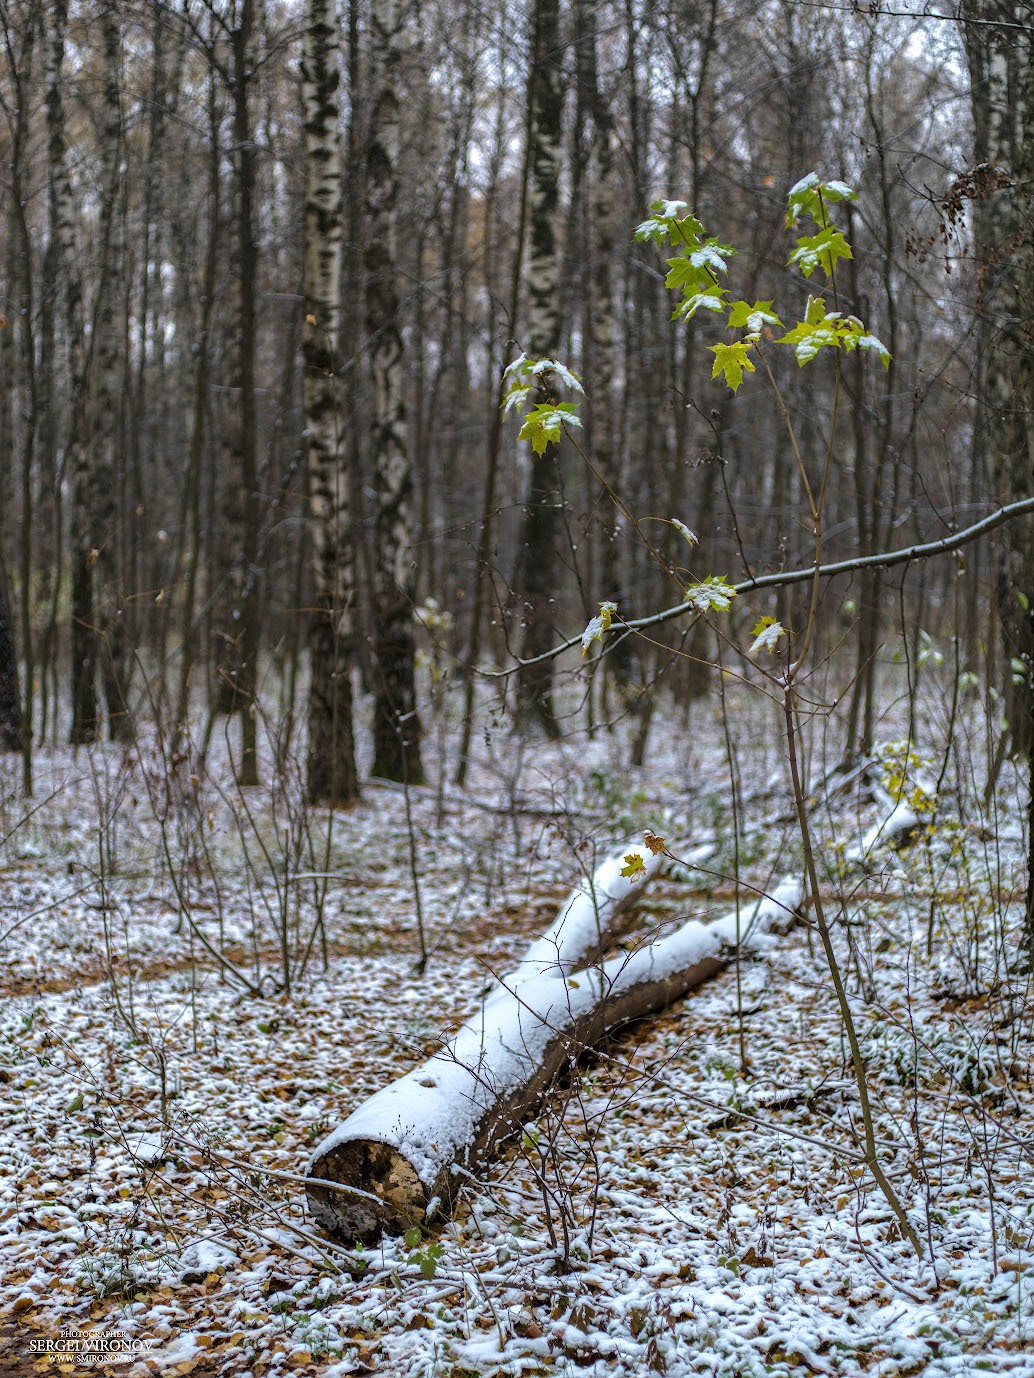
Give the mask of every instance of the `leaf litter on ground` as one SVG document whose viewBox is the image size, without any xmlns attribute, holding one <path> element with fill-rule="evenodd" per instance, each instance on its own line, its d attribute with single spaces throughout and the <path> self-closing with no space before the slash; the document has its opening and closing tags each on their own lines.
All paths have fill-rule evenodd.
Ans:
<svg viewBox="0 0 1034 1378">
<path fill-rule="evenodd" d="M 712 837 L 718 854 L 701 869 L 659 882 L 642 914 L 641 938 L 729 907 L 731 857 L 720 749 L 695 740 L 692 770 L 674 749 L 644 771 L 616 771 L 610 744 L 538 749 L 520 777 L 523 816 L 413 792 L 418 879 L 433 957 L 420 977 L 404 797 L 372 787 L 358 811 L 333 820 L 324 921 L 328 967 L 314 959 L 287 992 L 277 986 L 277 914 L 303 945 L 312 906 L 275 907 L 300 854 L 284 861 L 284 886 L 245 865 L 234 796 L 227 787 L 190 806 L 213 861 L 189 874 L 192 928 L 161 864 L 161 837 L 140 757 L 128 772 L 113 748 L 96 748 L 91 768 L 106 840 L 65 782 L 82 777 L 83 762 L 55 752 L 46 764 L 54 797 L 4 844 L 1 958 L 0 1069 L 5 1117 L 0 1149 L 0 1252 L 4 1315 L 0 1355 L 26 1372 L 70 1372 L 31 1348 L 70 1327 L 140 1342 L 139 1356 L 110 1369 L 134 1378 L 150 1373 L 471 1375 L 922 1374 L 926 1378 L 991 1371 L 1034 1375 L 1034 1192 L 1029 989 L 1008 971 L 1015 936 L 990 922 L 989 891 L 1013 886 L 1022 869 L 1021 835 L 1006 816 L 993 838 L 943 831 L 854 875 L 848 850 L 878 824 L 873 797 L 849 793 L 832 807 L 829 882 L 849 900 L 837 930 L 876 1095 L 881 1149 L 933 1259 L 919 1266 L 859 1159 L 855 1104 L 827 974 L 802 927 L 662 1015 L 625 1033 L 569 1075 L 521 1137 L 465 1194 L 459 1213 L 437 1235 L 352 1247 L 323 1237 L 306 1216 L 301 1172 L 313 1145 L 365 1098 L 434 1052 L 551 921 L 573 881 L 630 836 Z M 741 879 L 763 889 L 788 866 L 783 825 L 755 831 L 741 820 Z M 745 797 L 771 813 L 777 756 L 774 745 L 752 759 Z M 471 798 L 507 800 L 501 757 L 481 761 Z M 209 958 L 201 937 L 227 951 L 260 992 L 249 995 Z M 959 898 L 938 914 L 930 956 L 925 948 L 932 893 L 952 880 Z M 272 797 L 256 822 L 270 847 L 287 804 Z"/>
</svg>

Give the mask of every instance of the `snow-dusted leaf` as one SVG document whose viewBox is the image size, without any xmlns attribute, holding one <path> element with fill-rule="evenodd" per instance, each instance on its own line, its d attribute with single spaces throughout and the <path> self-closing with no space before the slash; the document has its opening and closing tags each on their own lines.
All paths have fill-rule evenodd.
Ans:
<svg viewBox="0 0 1034 1378">
<path fill-rule="evenodd" d="M 842 181 L 832 180 L 823 184 L 823 193 L 827 201 L 834 202 L 849 200 L 854 201 L 858 199 L 858 193 Z"/>
<path fill-rule="evenodd" d="M 529 399 L 534 389 L 529 385 L 513 385 L 506 394 L 503 403 L 503 412 L 507 413 L 514 408 L 521 410 Z"/>
<path fill-rule="evenodd" d="M 723 308 L 727 294 L 725 290 L 713 285 L 706 290 L 691 293 L 677 306 L 673 314 L 673 319 L 692 319 L 698 310 L 702 309 L 714 312 L 720 312 Z"/>
<path fill-rule="evenodd" d="M 546 374 L 553 374 L 564 387 L 583 395 L 584 390 L 577 376 L 556 359 L 542 359 L 530 365 L 530 372 L 532 376 L 539 377 Z"/>
<path fill-rule="evenodd" d="M 856 338 L 856 348 L 876 352 L 884 367 L 888 369 L 891 358 L 891 353 L 879 339 L 870 333 L 866 332 Z"/>
<path fill-rule="evenodd" d="M 502 407 L 504 414 L 514 409 L 522 410 L 533 390 L 533 385 L 526 381 L 530 367 L 526 355 L 522 354 L 506 366 L 503 372 L 503 379 L 506 385 Z"/>
<path fill-rule="evenodd" d="M 582 655 L 586 654 L 594 640 L 602 641 L 603 635 L 610 627 L 613 615 L 617 610 L 617 604 L 611 600 L 605 600 L 599 604 L 600 612 L 589 620 L 582 634 L 581 641 Z"/>
<path fill-rule="evenodd" d="M 725 259 L 733 255 L 734 251 L 731 247 L 722 245 L 712 239 L 704 245 L 690 253 L 689 258 L 692 265 L 698 268 L 704 268 L 715 274 L 726 273 L 728 266 Z"/>
<path fill-rule="evenodd" d="M 821 298 L 810 297 L 805 321 L 799 322 L 776 342 L 794 346 L 798 364 L 802 366 L 815 358 L 821 349 L 828 347 L 842 349 L 848 353 L 858 348 L 869 350 L 878 354 L 885 367 L 889 365 L 890 353 L 876 337 L 867 332 L 861 322 L 854 316 L 844 317 L 839 311 L 826 312 Z"/>
<path fill-rule="evenodd" d="M 702 227 L 689 212 L 689 208 L 687 202 L 676 200 L 657 200 L 651 204 L 652 215 L 637 226 L 633 236 L 639 241 L 650 241 L 662 243 L 672 238 L 694 237 L 702 233 Z"/>
<path fill-rule="evenodd" d="M 788 264 L 798 266 L 805 277 L 810 278 L 815 269 L 821 267 L 828 277 L 833 276 L 837 262 L 842 259 L 851 259 L 853 255 L 850 246 L 841 232 L 828 227 L 820 230 L 816 235 L 803 237 L 797 241 L 797 248 L 790 257 Z"/>
<path fill-rule="evenodd" d="M 581 646 L 583 656 L 587 653 L 593 641 L 598 640 L 602 641 L 603 632 L 605 631 L 603 617 L 599 613 L 590 619 L 582 633 Z"/>
<path fill-rule="evenodd" d="M 753 641 L 750 650 L 750 654 L 756 654 L 763 650 L 774 651 L 780 639 L 786 635 L 784 627 L 774 618 L 766 615 L 761 618 L 752 630 Z"/>
<path fill-rule="evenodd" d="M 812 171 L 798 180 L 790 190 L 788 197 L 790 202 L 798 201 L 808 192 L 819 185 L 820 180 L 818 174 Z"/>
<path fill-rule="evenodd" d="M 798 364 L 802 367 L 816 357 L 823 347 L 838 347 L 840 340 L 835 330 L 825 325 L 800 323 L 781 337 L 778 343 L 793 344 Z"/>
<path fill-rule="evenodd" d="M 737 596 L 736 589 L 728 585 L 724 576 L 710 576 L 703 581 L 689 586 L 684 595 L 685 601 L 701 612 L 705 613 L 712 609 L 720 611 L 729 610 L 731 599 Z"/>
<path fill-rule="evenodd" d="M 542 456 L 549 444 L 555 444 L 560 441 L 565 426 L 581 427 L 581 422 L 575 413 L 574 404 L 568 403 L 541 403 L 528 413 L 517 439 L 529 440 L 535 453 Z"/>
<path fill-rule="evenodd" d="M 671 523 L 675 528 L 683 537 L 690 546 L 696 546 L 698 543 L 698 537 L 687 525 L 677 518 L 672 518 Z"/>
<path fill-rule="evenodd" d="M 797 182 L 788 194 L 787 226 L 793 227 L 798 224 L 802 216 L 808 216 L 821 226 L 826 226 L 829 221 L 824 206 L 847 200 L 857 200 L 857 194 L 846 184 L 838 179 L 823 183 L 816 172 L 811 172 Z"/>
<path fill-rule="evenodd" d="M 783 321 L 772 311 L 773 301 L 756 301 L 751 305 L 745 301 L 741 300 L 731 304 L 727 324 L 732 329 L 747 329 L 753 334 L 759 334 L 764 326 L 781 326 Z"/>
</svg>

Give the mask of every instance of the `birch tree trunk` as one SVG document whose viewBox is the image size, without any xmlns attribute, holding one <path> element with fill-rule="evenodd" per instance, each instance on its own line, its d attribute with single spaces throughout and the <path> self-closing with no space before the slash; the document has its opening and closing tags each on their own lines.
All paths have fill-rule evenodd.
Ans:
<svg viewBox="0 0 1034 1378">
<path fill-rule="evenodd" d="M 556 220 L 558 211 L 563 91 L 561 72 L 559 0 L 535 0 L 529 89 L 530 193 L 530 245 L 528 287 L 529 301 L 528 352 L 531 358 L 555 358 L 559 350 L 561 327 L 558 296 L 559 254 Z M 523 657 L 529 660 L 548 651 L 554 640 L 552 601 L 558 578 L 556 545 L 562 499 L 558 478 L 559 446 L 548 445 L 542 455 L 532 454 L 528 496 L 522 518 L 517 581 L 518 604 L 524 629 Z M 553 700 L 553 659 L 520 668 L 517 683 L 517 718 L 522 731 L 543 731 L 551 739 L 560 735 Z"/>
<path fill-rule="evenodd" d="M 1034 133 L 1034 39 L 1030 25 L 1030 6 L 1022 0 L 964 0 L 961 13 L 971 84 L 976 163 L 967 191 L 972 203 L 977 256 L 978 300 L 985 334 L 978 420 L 986 439 L 989 470 L 1002 503 L 1034 493 Z M 1034 735 L 1034 529 L 1028 521 L 1007 524 L 998 551 L 998 606 L 1004 641 L 1006 712 L 1014 751 L 1026 755 L 1030 767 L 1026 943 L 1034 954 Z"/>
<path fill-rule="evenodd" d="M 597 51 L 598 20 L 593 0 L 579 0 L 585 49 L 585 102 L 591 112 L 592 130 L 588 167 L 588 243 L 592 245 L 587 315 L 588 351 L 586 372 L 591 381 L 587 411 L 586 442 L 599 476 L 600 599 L 610 599 L 622 605 L 624 591 L 621 555 L 622 521 L 614 497 L 622 488 L 621 450 L 617 443 L 616 397 L 617 349 L 615 267 L 618 239 L 615 211 L 621 200 L 616 165 L 617 142 L 614 118 L 610 103 L 600 86 Z M 621 639 L 607 657 L 607 668 L 623 689 L 631 681 L 631 639 Z"/>
<path fill-rule="evenodd" d="M 421 726 L 416 703 L 413 620 L 414 588 L 412 541 L 412 470 L 408 451 L 404 383 L 404 352 L 396 277 L 396 212 L 398 188 L 400 69 L 407 23 L 406 0 L 373 0 L 370 10 L 375 99 L 367 150 L 365 252 L 367 278 L 366 319 L 373 383 L 372 451 L 376 497 L 373 631 L 374 749 L 373 775 L 411 783 L 422 783 Z"/>
<path fill-rule="evenodd" d="M 340 80 L 340 49 L 334 0 L 308 0 L 302 74 L 306 172 L 304 284 L 303 385 L 315 567 L 315 606 L 310 628 L 311 662 L 307 788 L 311 801 L 345 805 L 358 798 L 350 676 L 354 585 L 354 564 L 347 454 L 345 449 L 341 386 L 337 374 L 342 265 L 342 161 L 337 93 Z"/>
</svg>

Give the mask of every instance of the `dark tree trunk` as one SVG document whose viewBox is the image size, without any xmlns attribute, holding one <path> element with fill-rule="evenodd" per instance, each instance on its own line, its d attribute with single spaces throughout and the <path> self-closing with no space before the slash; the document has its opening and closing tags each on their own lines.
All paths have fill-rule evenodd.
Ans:
<svg viewBox="0 0 1034 1378">
<path fill-rule="evenodd" d="M 22 718 L 17 657 L 5 595 L 5 581 L 0 568 L 0 750 L 15 752 L 22 750 Z"/>
<path fill-rule="evenodd" d="M 259 258 L 255 219 L 256 151 L 253 104 L 256 81 L 256 0 L 242 0 L 235 26 L 230 33 L 230 65 L 223 74 L 229 88 L 232 113 L 234 164 L 233 191 L 233 319 L 221 414 L 222 461 L 220 502 L 225 550 L 220 561 L 225 582 L 219 601 L 222 614 L 214 631 L 218 674 L 215 704 L 217 711 L 240 716 L 240 755 L 235 764 L 237 780 L 240 785 L 258 784 L 257 741 L 257 665 L 260 623 L 261 572 L 258 561 L 259 531 L 262 515 L 258 481 L 256 396 L 257 306 Z"/>
<path fill-rule="evenodd" d="M 977 259 L 979 305 L 985 322 L 984 375 L 979 381 L 978 419 L 987 443 L 991 476 L 1003 503 L 1030 495 L 1034 488 L 1034 205 L 1034 52 L 1028 5 L 1021 0 L 966 0 L 962 7 L 963 30 L 971 80 L 976 164 L 964 192 L 972 199 Z M 1003 636 L 1005 708 L 1014 750 L 1029 760 L 1030 824 L 1034 828 L 1034 527 L 1026 521 L 1007 524 L 998 551 L 998 607 Z M 1027 946 L 1034 958 L 1034 835 L 1028 836 Z"/>
<path fill-rule="evenodd" d="M 529 88 L 530 191 L 529 328 L 528 353 L 533 358 L 555 358 L 559 350 L 561 327 L 558 299 L 559 253 L 556 221 L 558 209 L 563 94 L 558 0 L 536 0 Z M 517 583 L 518 604 L 524 629 L 522 659 L 536 661 L 550 650 L 555 638 L 553 602 L 558 580 L 557 544 L 562 498 L 558 477 L 559 447 L 549 445 L 541 455 L 533 454 L 528 496 L 523 515 Z M 553 659 L 547 658 L 520 667 L 517 686 L 517 721 L 523 731 L 540 731 L 552 739 L 560 735 L 553 699 Z"/>
</svg>

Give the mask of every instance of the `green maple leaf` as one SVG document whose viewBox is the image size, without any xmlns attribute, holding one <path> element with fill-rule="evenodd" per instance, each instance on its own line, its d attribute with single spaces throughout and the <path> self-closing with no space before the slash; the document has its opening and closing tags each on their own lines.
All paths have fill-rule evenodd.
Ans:
<svg viewBox="0 0 1034 1378">
<path fill-rule="evenodd" d="M 748 356 L 756 340 L 752 337 L 747 337 L 731 344 L 718 344 L 708 347 L 716 355 L 711 377 L 716 378 L 722 375 L 730 389 L 735 393 L 742 383 L 744 371 L 755 372 L 755 365 Z"/>
<path fill-rule="evenodd" d="M 798 364 L 802 366 L 815 358 L 822 348 L 828 347 L 841 349 L 848 354 L 859 348 L 877 353 L 885 367 L 889 367 L 890 353 L 879 339 L 866 330 L 861 321 L 853 316 L 844 317 L 841 312 L 827 312 L 821 298 L 809 298 L 805 322 L 799 322 L 776 342 L 794 346 Z"/>
<path fill-rule="evenodd" d="M 825 317 L 822 321 L 810 323 L 799 323 L 776 342 L 794 346 L 797 363 L 802 367 L 815 358 L 823 347 L 839 348 L 840 338 L 837 332 L 835 319 Z"/>
<path fill-rule="evenodd" d="M 772 616 L 767 615 L 760 618 L 752 630 L 751 634 L 754 639 L 750 649 L 750 654 L 756 654 L 763 650 L 767 650 L 774 653 L 778 642 L 786 633 L 782 625 Z"/>
<path fill-rule="evenodd" d="M 868 331 L 857 317 L 849 316 L 844 318 L 839 327 L 845 351 L 850 352 L 856 349 L 874 352 L 878 355 L 884 367 L 888 369 L 891 358 L 890 352 L 879 339 Z"/>
<path fill-rule="evenodd" d="M 732 303 L 727 323 L 730 328 L 741 329 L 747 328 L 753 333 L 759 333 L 764 325 L 782 325 L 781 319 L 772 311 L 773 301 L 755 301 L 753 305 L 742 300 Z"/>
<path fill-rule="evenodd" d="M 850 246 L 841 232 L 829 227 L 820 230 L 816 235 L 803 237 L 797 240 L 798 246 L 788 261 L 789 265 L 798 265 L 804 277 L 809 278 L 817 267 L 821 267 L 828 277 L 832 277 L 838 260 L 854 258 Z"/>
<path fill-rule="evenodd" d="M 636 240 L 644 242 L 654 241 L 662 243 L 669 240 L 673 242 L 696 240 L 703 231 L 703 226 L 689 211 L 687 203 L 682 201 L 660 200 L 651 203 L 652 216 L 638 225 L 633 235 Z"/>
<path fill-rule="evenodd" d="M 692 319 L 699 309 L 705 309 L 714 312 L 720 312 L 728 295 L 727 290 L 712 284 L 704 290 L 685 296 L 684 300 L 676 307 L 672 319 Z"/>
<path fill-rule="evenodd" d="M 826 304 L 822 296 L 809 296 L 805 316 L 805 322 L 810 325 L 816 324 L 825 320 L 827 316 Z"/>
<path fill-rule="evenodd" d="M 888 369 L 892 357 L 890 352 L 880 340 L 869 332 L 865 332 L 856 339 L 856 348 L 876 352 L 885 369 Z"/>
<path fill-rule="evenodd" d="M 727 258 L 735 255 L 735 250 L 732 246 L 721 244 L 715 237 L 709 237 L 706 241 L 690 249 L 689 258 L 693 266 L 707 270 L 713 277 L 728 270 Z"/>
<path fill-rule="evenodd" d="M 820 225 L 827 225 L 828 219 L 825 207 L 845 200 L 857 200 L 857 193 L 844 183 L 836 180 L 822 182 L 816 172 L 811 172 L 797 182 L 788 195 L 788 207 L 786 223 L 791 228 L 797 225 L 801 217 L 806 215 Z"/>
<path fill-rule="evenodd" d="M 686 588 L 683 599 L 700 612 L 705 614 L 711 610 L 727 611 L 733 598 L 737 596 L 736 588 L 728 585 L 726 576 L 709 576 L 705 579 Z"/>
<path fill-rule="evenodd" d="M 689 256 L 681 256 L 667 260 L 669 271 L 665 279 L 666 289 L 680 291 L 685 296 L 698 295 L 706 292 L 714 284 L 711 276 L 703 267 L 693 264 Z"/>
<path fill-rule="evenodd" d="M 518 439 L 529 440 L 536 455 L 543 455 L 548 445 L 558 443 L 562 437 L 564 426 L 580 426 L 581 422 L 575 413 L 575 403 L 540 403 L 528 414 L 518 435 Z"/>
</svg>

